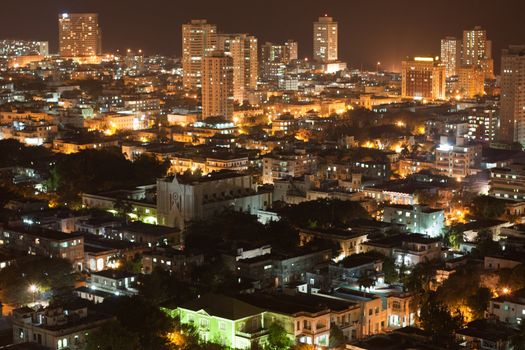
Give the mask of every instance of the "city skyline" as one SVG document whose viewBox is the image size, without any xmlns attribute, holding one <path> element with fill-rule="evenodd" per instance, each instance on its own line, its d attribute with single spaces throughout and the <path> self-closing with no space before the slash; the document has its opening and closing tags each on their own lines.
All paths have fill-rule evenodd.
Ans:
<svg viewBox="0 0 525 350">
<path fill-rule="evenodd" d="M 266 41 L 281 42 L 291 39 L 299 41 L 299 58 L 312 57 L 312 22 L 324 14 L 332 16 L 339 24 L 339 57 L 351 67 L 373 68 L 380 60 L 384 69 L 400 71 L 401 60 L 407 56 L 420 55 L 439 55 L 441 39 L 447 36 L 460 36 L 463 30 L 479 25 L 485 29 L 493 43 L 493 53 L 496 69 L 499 73 L 500 51 L 510 44 L 518 44 L 524 41 L 524 34 L 519 29 L 519 16 L 525 6 L 522 2 L 515 0 L 501 1 L 497 6 L 486 2 L 470 0 L 459 3 L 447 0 L 429 17 L 428 9 L 411 0 L 390 3 L 380 0 L 374 0 L 366 3 L 329 1 L 319 2 L 309 1 L 285 3 L 272 0 L 247 6 L 238 0 L 223 1 L 220 5 L 213 2 L 181 3 L 174 4 L 163 0 L 151 0 L 146 5 L 137 0 L 123 2 L 119 0 L 109 3 L 99 0 L 72 1 L 58 0 L 43 2 L 29 0 L 29 6 L 12 3 L 5 4 L 5 10 L 0 15 L 0 35 L 7 38 L 46 40 L 50 42 L 50 52 L 57 52 L 58 30 L 56 26 L 56 16 L 63 12 L 95 12 L 100 14 L 100 25 L 104 34 L 103 52 L 128 49 L 142 49 L 148 54 L 163 54 L 181 56 L 181 25 L 195 18 L 203 18 L 216 25 L 222 32 L 249 33 L 257 37 L 261 45 Z M 301 16 L 294 14 L 295 10 L 300 10 Z M 287 23 L 278 26 L 269 23 Z M 163 11 L 152 11 L 156 7 Z M 21 21 L 27 25 L 18 25 Z M 477 11 L 470 11 L 475 6 Z"/>
</svg>

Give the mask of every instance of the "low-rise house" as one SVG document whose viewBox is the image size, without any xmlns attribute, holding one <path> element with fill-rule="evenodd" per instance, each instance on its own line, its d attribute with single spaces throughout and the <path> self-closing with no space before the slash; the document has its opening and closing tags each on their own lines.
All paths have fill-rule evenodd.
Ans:
<svg viewBox="0 0 525 350">
<path fill-rule="evenodd" d="M 69 305 L 65 305 L 57 307 L 40 308 L 34 309 L 25 307 L 13 310 L 13 341 L 15 344 L 27 342 L 31 342 L 44 346 L 49 349 L 60 349 L 82 350 L 86 348 L 86 337 L 91 333 L 109 321 L 113 320 L 114 317 L 89 310 L 85 303 L 77 301 Z"/>
<path fill-rule="evenodd" d="M 362 251 L 361 244 L 362 243 L 367 241 L 368 234 L 360 231 L 354 231 L 350 228 L 345 230 L 343 229 L 337 229 L 318 229 L 314 230 L 300 229 L 299 232 L 301 243 L 305 244 L 314 239 L 318 239 L 339 244 L 341 253 L 339 258 L 343 258 L 350 255 L 359 253 Z"/>
<path fill-rule="evenodd" d="M 248 259 L 239 260 L 236 265 L 237 267 L 236 272 L 238 276 L 251 280 L 259 281 L 262 287 L 268 287 L 281 288 L 287 285 L 305 281 L 307 272 L 313 270 L 316 266 L 328 263 L 332 257 L 332 253 L 330 249 L 298 249 L 297 251 L 284 253 L 275 252 Z"/>
<path fill-rule="evenodd" d="M 172 275 L 181 280 L 187 280 L 191 275 L 194 268 L 204 264 L 204 255 L 200 252 L 185 250 L 174 249 L 169 247 L 159 247 L 147 252 L 142 253 L 142 268 L 144 273 L 149 274 L 157 268 L 167 271 Z"/>
<path fill-rule="evenodd" d="M 107 232 L 107 238 L 112 239 L 121 240 L 143 244 L 147 244 L 149 247 L 159 244 L 165 245 L 170 244 L 180 244 L 182 239 L 181 232 L 178 228 L 169 227 L 165 226 L 148 224 L 136 221 L 121 226 L 109 228 Z"/>
<path fill-rule="evenodd" d="M 17 251 L 22 251 L 29 255 L 45 256 L 51 258 L 60 258 L 68 260 L 74 265 L 77 270 L 82 271 L 84 264 L 84 239 L 82 235 L 77 233 L 65 233 L 58 231 L 48 230 L 33 226 L 26 225 L 24 226 L 5 227 L 0 236 L 0 246 Z"/>
<path fill-rule="evenodd" d="M 478 320 L 470 323 L 466 327 L 455 332 L 456 339 L 462 347 L 469 349 L 481 349 L 504 350 L 511 349 L 510 341 L 511 337 L 517 333 L 517 331 L 499 322 L 491 320 Z"/>
<path fill-rule="evenodd" d="M 263 344 L 267 336 L 269 325 L 265 324 L 264 310 L 232 297 L 210 293 L 203 295 L 199 298 L 176 307 L 167 306 L 163 308 L 170 316 L 179 318 L 181 323 L 193 325 L 196 329 L 200 337 L 204 341 L 211 341 L 231 348 L 240 349 L 249 349 L 256 344 Z"/>
<path fill-rule="evenodd" d="M 419 234 L 400 234 L 362 243 L 363 251 L 368 252 L 376 251 L 388 257 L 392 257 L 398 265 L 411 266 L 427 261 L 432 261 L 437 260 L 441 257 L 442 247 L 441 239 L 437 238 L 433 238 Z"/>
<path fill-rule="evenodd" d="M 521 289 L 507 294 L 503 294 L 491 300 L 490 300 L 487 313 L 490 317 L 502 322 L 515 326 L 521 325 L 525 317 L 525 289 Z"/>
<path fill-rule="evenodd" d="M 443 209 L 436 209 L 421 205 L 388 205 L 384 207 L 383 212 L 382 221 L 387 222 L 405 225 L 407 232 L 427 234 L 432 237 L 440 236 L 445 228 L 445 215 Z"/>
<path fill-rule="evenodd" d="M 515 267 L 522 264 L 525 259 L 521 254 L 510 252 L 505 252 L 498 255 L 490 255 L 484 257 L 484 269 L 488 270 L 513 269 Z"/>
<path fill-rule="evenodd" d="M 347 340 L 356 339 L 359 335 L 359 323 L 361 311 L 359 304 L 342 300 L 332 299 L 312 294 L 297 293 L 293 295 L 282 294 L 276 295 L 259 294 L 245 295 L 239 296 L 242 300 L 266 310 L 264 317 L 268 325 L 275 322 L 281 324 L 296 343 L 320 346 L 328 346 L 331 328 L 336 326 L 340 329 Z"/>
</svg>

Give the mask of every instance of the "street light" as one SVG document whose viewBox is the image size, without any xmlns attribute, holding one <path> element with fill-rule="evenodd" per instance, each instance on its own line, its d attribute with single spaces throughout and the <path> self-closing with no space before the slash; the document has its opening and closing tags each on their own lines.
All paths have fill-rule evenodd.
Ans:
<svg viewBox="0 0 525 350">
<path fill-rule="evenodd" d="M 31 284 L 29 287 L 29 292 L 32 293 L 33 299 L 33 303 L 35 303 L 35 298 L 36 294 L 38 291 L 38 286 L 35 284 Z"/>
</svg>

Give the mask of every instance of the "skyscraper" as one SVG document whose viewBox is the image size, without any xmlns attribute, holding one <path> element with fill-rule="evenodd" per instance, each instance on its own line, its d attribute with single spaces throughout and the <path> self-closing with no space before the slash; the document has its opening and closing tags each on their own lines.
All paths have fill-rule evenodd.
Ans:
<svg viewBox="0 0 525 350">
<path fill-rule="evenodd" d="M 463 31 L 462 58 L 462 66 L 472 66 L 481 67 L 484 73 L 486 78 L 493 79 L 493 73 L 492 44 L 489 39 L 488 41 L 486 31 L 479 26 L 477 26 L 472 29 Z"/>
<path fill-rule="evenodd" d="M 233 59 L 228 55 L 223 54 L 225 53 L 218 50 L 207 56 L 204 57 L 202 69 L 203 74 L 202 85 L 202 114 L 203 118 L 215 116 L 221 116 L 230 119 L 233 115 Z"/>
<path fill-rule="evenodd" d="M 193 20 L 188 24 L 183 24 L 182 29 L 182 54 L 183 76 L 183 85 L 185 89 L 197 89 L 201 87 L 202 66 L 204 58 L 216 49 L 217 39 L 216 26 L 208 23 L 206 20 Z"/>
<path fill-rule="evenodd" d="M 297 58 L 297 43 L 290 40 L 283 45 L 279 45 L 268 42 L 261 46 L 260 66 L 261 76 L 264 80 L 274 80 L 283 76 L 285 72 L 286 66 L 290 61 Z"/>
<path fill-rule="evenodd" d="M 59 55 L 65 57 L 83 57 L 100 55 L 102 51 L 101 44 L 101 32 L 98 21 L 98 14 L 94 13 L 64 13 L 59 16 Z"/>
<path fill-rule="evenodd" d="M 326 63 L 338 60 L 338 23 L 332 20 L 334 19 L 325 15 L 324 17 L 319 17 L 318 21 L 313 23 L 313 59 L 318 62 Z"/>
<path fill-rule="evenodd" d="M 286 49 L 287 47 L 288 59 L 288 63 L 291 61 L 299 59 L 298 58 L 298 42 L 293 40 L 287 40 L 285 43 Z"/>
<path fill-rule="evenodd" d="M 233 62 L 233 76 L 234 100 L 242 104 L 242 102 L 247 99 L 249 90 L 257 90 L 258 68 L 258 51 L 257 40 L 254 36 L 250 36 L 246 34 L 238 34 L 230 42 L 229 47 Z"/>
<path fill-rule="evenodd" d="M 446 87 L 445 66 L 441 64 L 437 60 L 432 57 L 417 57 L 402 61 L 402 70 L 401 74 L 402 80 L 402 96 L 422 100 L 426 99 L 433 100 L 445 99 Z"/>
<path fill-rule="evenodd" d="M 445 67 L 446 71 L 446 76 L 450 77 L 458 74 L 457 71 L 461 64 L 462 54 L 461 50 L 462 46 L 462 40 L 454 37 L 447 37 L 441 40 L 441 60 Z"/>
<path fill-rule="evenodd" d="M 462 64 L 466 66 L 481 66 L 481 62 L 486 58 L 491 58 L 491 53 L 487 51 L 490 49 L 490 45 L 487 45 L 487 35 L 485 30 L 478 26 L 477 26 L 472 29 L 468 30 L 464 30 L 463 35 L 463 43 Z"/>
<path fill-rule="evenodd" d="M 525 146 L 525 45 L 516 45 L 502 51 L 501 71 L 500 124 L 500 140 L 507 141 L 519 142 Z"/>
</svg>

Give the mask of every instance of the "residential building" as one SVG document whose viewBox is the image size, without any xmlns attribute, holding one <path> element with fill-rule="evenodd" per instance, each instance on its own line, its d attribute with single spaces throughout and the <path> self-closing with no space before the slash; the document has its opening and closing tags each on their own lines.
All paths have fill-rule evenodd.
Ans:
<svg viewBox="0 0 525 350">
<path fill-rule="evenodd" d="M 473 98 L 477 96 L 483 96 L 485 93 L 484 85 L 485 83 L 485 78 L 484 73 L 479 67 L 475 66 L 462 66 L 457 69 L 458 81 L 458 96 L 465 98 Z"/>
<path fill-rule="evenodd" d="M 258 53 L 257 38 L 246 34 L 238 34 L 230 41 L 230 52 L 233 62 L 233 94 L 234 100 L 240 104 L 243 104 L 248 98 L 248 94 L 249 92 L 257 89 L 258 69 Z"/>
<path fill-rule="evenodd" d="M 281 45 L 268 42 L 261 46 L 260 67 L 260 75 L 263 80 L 273 81 L 278 80 L 283 78 L 285 74 L 286 66 L 288 64 L 293 60 L 297 59 L 297 51 L 298 47 L 297 42 L 290 40 Z M 287 90 L 293 90 L 292 88 Z"/>
<path fill-rule="evenodd" d="M 71 233 L 66 233 L 58 231 L 43 229 L 28 225 L 23 226 L 4 227 L 0 236 L 0 245 L 9 249 L 24 252 L 29 255 L 33 255 L 42 256 L 50 258 L 60 258 L 68 260 L 73 264 L 78 271 L 82 271 L 84 264 L 84 239 L 81 234 Z"/>
<path fill-rule="evenodd" d="M 402 61 L 402 70 L 401 75 L 402 85 L 402 89 L 401 93 L 402 97 L 411 98 L 419 100 L 444 100 L 446 96 L 446 81 L 445 66 L 432 57 L 416 57 Z"/>
<path fill-rule="evenodd" d="M 297 177 L 313 173 L 317 168 L 317 157 L 300 150 L 296 150 L 293 152 L 278 151 L 268 155 L 263 158 L 263 174 L 262 179 L 263 183 L 274 183 L 274 181 L 280 179 Z"/>
<path fill-rule="evenodd" d="M 114 317 L 89 310 L 85 303 L 77 301 L 66 305 L 44 308 L 40 306 L 35 308 L 24 307 L 13 310 L 13 343 L 16 344 L 29 342 L 38 344 L 50 349 L 58 349 L 85 350 L 87 343 L 87 336 L 108 322 L 114 320 Z"/>
<path fill-rule="evenodd" d="M 338 22 L 334 21 L 333 18 L 325 15 L 313 23 L 313 57 L 315 61 L 322 63 L 328 63 L 338 60 Z"/>
<path fill-rule="evenodd" d="M 489 191 L 489 195 L 499 198 L 517 201 L 521 201 L 525 200 L 525 164 L 519 163 L 514 163 L 505 168 L 501 167 L 490 169 Z"/>
<path fill-rule="evenodd" d="M 477 26 L 472 29 L 466 30 L 463 31 L 462 58 L 462 66 L 475 66 L 481 68 L 484 73 L 486 78 L 490 79 L 493 78 L 492 42 L 488 40 L 486 31 L 479 26 Z"/>
<path fill-rule="evenodd" d="M 298 59 L 298 42 L 294 40 L 287 40 L 284 45 L 287 49 L 288 60 L 288 64 L 290 62 Z"/>
<path fill-rule="evenodd" d="M 360 253 L 362 251 L 361 247 L 361 243 L 367 241 L 368 233 L 361 231 L 355 231 L 350 228 L 345 230 L 341 229 L 337 229 L 318 229 L 314 230 L 300 229 L 299 233 L 301 244 L 305 244 L 314 239 L 318 239 L 339 244 L 341 253 L 339 257 L 340 259 L 351 255 Z"/>
<path fill-rule="evenodd" d="M 438 237 L 442 235 L 445 227 L 445 217 L 443 209 L 434 209 L 424 205 L 401 205 L 386 205 L 383 209 L 382 221 L 387 222 L 394 223 L 405 226 L 407 231 L 413 233 L 421 233 L 433 237 Z"/>
<path fill-rule="evenodd" d="M 307 272 L 312 270 L 319 265 L 327 265 L 332 256 L 332 252 L 328 249 L 321 249 L 304 247 L 291 252 L 274 252 L 253 257 L 237 260 L 235 272 L 239 277 L 252 281 L 257 281 L 261 288 L 281 288 L 299 283 L 305 283 Z"/>
<path fill-rule="evenodd" d="M 455 144 L 450 144 L 447 139 L 442 137 L 441 142 L 436 151 L 436 161 L 435 168 L 440 174 L 461 180 L 462 179 L 469 175 L 474 174 L 479 171 L 479 164 L 481 160 L 482 150 L 482 145 L 474 143 L 466 144 L 463 138 L 457 138 Z"/>
<path fill-rule="evenodd" d="M 233 115 L 234 86 L 233 81 L 234 77 L 233 68 L 233 59 L 219 51 L 215 51 L 207 57 L 204 57 L 202 71 L 203 78 L 202 83 L 202 117 L 205 119 L 211 117 L 222 117 L 227 119 L 231 119 Z"/>
<path fill-rule="evenodd" d="M 518 326 L 522 324 L 525 318 L 525 288 L 508 293 L 504 293 L 490 300 L 487 312 L 489 315 L 494 317 L 500 321 L 514 326 Z"/>
<path fill-rule="evenodd" d="M 468 126 L 469 130 L 467 136 L 470 140 L 485 142 L 492 142 L 496 141 L 500 123 L 500 118 L 499 109 L 493 105 L 480 110 L 474 109 L 469 111 L 468 117 Z"/>
<path fill-rule="evenodd" d="M 403 265 L 408 267 L 412 267 L 419 263 L 438 260 L 441 256 L 442 244 L 440 237 L 433 238 L 420 234 L 399 234 L 384 238 L 369 240 L 361 244 L 364 252 L 378 252 L 388 257 L 392 257 L 398 265 Z"/>
<path fill-rule="evenodd" d="M 101 39 L 101 30 L 99 27 L 98 14 L 94 13 L 64 13 L 59 15 L 59 52 L 60 56 L 67 57 L 97 56 L 102 54 Z"/>
<path fill-rule="evenodd" d="M 447 78 L 453 76 L 457 75 L 457 69 L 461 66 L 462 56 L 462 40 L 454 37 L 447 37 L 441 40 L 441 55 L 440 59 L 445 66 Z"/>
<path fill-rule="evenodd" d="M 204 255 L 199 252 L 190 251 L 187 249 L 182 250 L 169 247 L 158 247 L 142 254 L 142 268 L 144 273 L 148 274 L 159 268 L 169 272 L 171 276 L 175 276 L 181 280 L 188 280 L 196 267 L 198 267 L 204 264 Z"/>
<path fill-rule="evenodd" d="M 279 323 L 293 340 L 293 343 L 313 345 L 321 347 L 328 346 L 331 327 L 337 327 L 342 331 L 345 338 L 349 340 L 357 338 L 359 333 L 359 324 L 361 309 L 359 304 L 336 299 L 331 299 L 313 294 L 297 293 L 289 295 L 285 294 L 273 295 L 258 294 L 238 296 L 242 300 L 266 310 L 264 317 L 267 324 Z"/>
<path fill-rule="evenodd" d="M 519 46 L 509 46 L 509 48 L 502 51 L 501 66 L 501 82 L 500 113 L 500 140 L 508 142 L 519 142 L 525 145 L 525 45 Z"/>
<path fill-rule="evenodd" d="M 15 40 L 5 39 L 0 41 L 0 56 L 49 56 L 49 43 L 46 41 L 39 41 L 19 40 Z"/>
<path fill-rule="evenodd" d="M 210 342 L 214 342 L 230 348 L 241 349 L 250 349 L 256 345 L 262 345 L 267 337 L 269 324 L 266 324 L 264 316 L 264 310 L 258 307 L 249 304 L 238 299 L 227 296 L 210 293 L 203 295 L 199 298 L 176 307 L 167 306 L 163 308 L 166 313 L 172 317 L 178 317 L 182 324 L 194 325 L 202 341 Z"/>
<path fill-rule="evenodd" d="M 182 243 L 182 236 L 180 230 L 176 228 L 158 225 L 149 224 L 138 221 L 136 221 L 124 225 L 111 227 L 106 230 L 106 238 L 146 244 L 151 247 L 157 245 L 176 245 Z"/>
<path fill-rule="evenodd" d="M 205 57 L 215 51 L 217 43 L 217 30 L 215 25 L 209 23 L 205 20 L 192 20 L 190 23 L 182 25 L 182 55 L 183 77 L 183 85 L 185 89 L 194 90 L 201 87 L 202 80 L 202 65 Z"/>
</svg>

